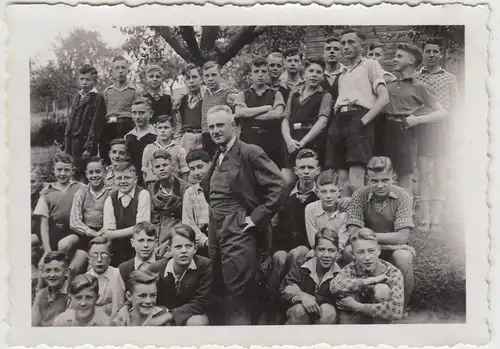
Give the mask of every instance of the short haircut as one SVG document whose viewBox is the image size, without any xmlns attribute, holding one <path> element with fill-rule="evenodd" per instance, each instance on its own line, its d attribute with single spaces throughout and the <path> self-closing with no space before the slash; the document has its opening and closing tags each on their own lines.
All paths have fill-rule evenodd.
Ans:
<svg viewBox="0 0 500 349">
<path fill-rule="evenodd" d="M 190 226 L 183 224 L 179 224 L 173 229 L 172 233 L 168 235 L 167 240 L 170 244 L 171 243 L 174 235 L 178 235 L 182 236 L 190 241 L 194 243 L 196 242 L 196 234 L 194 230 Z"/>
<path fill-rule="evenodd" d="M 374 241 L 378 244 L 378 241 L 376 235 L 374 231 L 368 228 L 360 228 L 351 234 L 349 241 L 351 244 L 357 240 Z"/>
<path fill-rule="evenodd" d="M 85 289 L 91 289 L 95 295 L 99 295 L 99 287 L 97 278 L 89 274 L 81 274 L 75 276 L 68 285 L 68 291 L 70 295 L 75 295 Z"/>
<path fill-rule="evenodd" d="M 98 74 L 96 68 L 89 64 L 84 64 L 79 70 L 79 74 L 89 74 L 95 79 L 96 79 Z"/>
<path fill-rule="evenodd" d="M 322 58 L 309 58 L 304 61 L 304 67 L 306 68 L 313 64 L 316 64 L 320 66 L 324 70 L 326 65 L 324 59 Z"/>
<path fill-rule="evenodd" d="M 108 250 L 109 253 L 110 249 L 110 242 L 107 238 L 100 236 L 99 237 L 93 238 L 89 243 L 89 250 L 95 245 L 105 245 Z"/>
<path fill-rule="evenodd" d="M 230 107 L 226 105 L 217 105 L 212 107 L 207 111 L 206 115 L 212 114 L 218 112 L 225 112 L 231 116 L 231 122 L 234 122 L 234 117 L 232 111 Z"/>
<path fill-rule="evenodd" d="M 315 234 L 314 241 L 315 239 L 315 247 L 317 247 L 320 239 L 324 239 L 329 241 L 333 243 L 338 249 L 339 245 L 339 238 L 337 232 L 329 228 L 325 227 Z"/>
<path fill-rule="evenodd" d="M 152 104 L 150 99 L 146 97 L 141 96 L 141 97 L 136 98 L 132 104 L 133 105 L 145 105 L 150 109 L 152 109 Z"/>
<path fill-rule="evenodd" d="M 299 160 L 307 158 L 313 158 L 317 160 L 318 160 L 318 155 L 314 150 L 306 148 L 303 148 L 297 153 L 296 160 Z"/>
<path fill-rule="evenodd" d="M 332 184 L 336 186 L 338 185 L 339 179 L 334 170 L 329 169 L 321 172 L 318 176 L 316 180 L 316 184 L 319 186 L 327 185 Z"/>
<path fill-rule="evenodd" d="M 284 55 L 285 60 L 289 57 L 298 55 L 301 60 L 303 59 L 303 55 L 299 48 L 295 47 L 293 47 L 288 49 L 283 52 L 283 57 Z"/>
<path fill-rule="evenodd" d="M 147 236 L 152 237 L 157 237 L 158 235 L 158 230 L 157 230 L 155 225 L 149 222 L 144 221 L 137 223 L 133 228 L 133 235 L 138 234 L 143 231 L 144 231 Z"/>
<path fill-rule="evenodd" d="M 102 165 L 104 168 L 105 166 L 105 164 L 104 159 L 101 158 L 97 156 L 93 156 L 95 157 L 91 157 L 87 162 L 87 167 L 88 165 L 88 164 L 93 163 L 98 163 Z"/>
<path fill-rule="evenodd" d="M 114 145 L 124 145 L 127 149 L 127 143 L 125 139 L 121 138 L 116 138 L 112 140 L 111 139 L 110 146 L 111 148 Z"/>
<path fill-rule="evenodd" d="M 205 151 L 201 149 L 194 149 L 189 152 L 186 156 L 186 163 L 190 164 L 189 163 L 194 161 L 201 160 L 206 163 L 210 163 L 211 161 L 209 154 Z"/>
<path fill-rule="evenodd" d="M 267 57 L 268 58 L 275 58 L 283 60 L 284 58 L 282 53 L 280 52 L 274 52 L 270 53 Z"/>
<path fill-rule="evenodd" d="M 346 28 L 341 34 L 342 36 L 346 34 L 352 33 L 356 34 L 356 35 L 360 40 L 364 41 L 366 38 L 366 36 L 361 32 L 353 28 Z"/>
<path fill-rule="evenodd" d="M 137 170 L 135 166 L 131 163 L 127 161 L 125 161 L 120 163 L 119 163 L 115 166 L 114 170 L 115 172 L 119 172 L 128 171 L 126 170 L 132 171 L 136 174 Z"/>
<path fill-rule="evenodd" d="M 382 156 L 378 156 L 380 157 L 372 157 L 369 161 L 366 167 L 367 167 L 367 171 L 376 172 L 376 173 L 387 172 L 393 172 L 393 166 L 391 161 L 388 157 Z"/>
<path fill-rule="evenodd" d="M 208 61 L 203 64 L 202 69 L 204 71 L 209 69 L 215 67 L 219 70 L 220 70 L 220 66 L 217 62 L 213 61 Z"/>
<path fill-rule="evenodd" d="M 340 44 L 340 38 L 338 36 L 334 35 L 330 35 L 325 38 L 325 44 L 327 44 L 333 42 L 339 42 Z"/>
<path fill-rule="evenodd" d="M 167 115 L 161 115 L 157 117 L 157 121 L 155 125 L 157 125 L 161 123 L 170 123 L 171 126 L 173 126 L 173 118 L 171 116 Z"/>
<path fill-rule="evenodd" d="M 121 55 L 117 55 L 119 56 L 115 56 L 112 61 L 112 63 L 119 61 L 124 61 L 128 63 L 128 60 L 124 57 Z"/>
<path fill-rule="evenodd" d="M 381 43 L 377 42 L 373 43 L 372 43 L 368 46 L 368 50 L 373 50 L 377 48 L 382 48 L 380 49 L 385 50 L 385 46 Z"/>
<path fill-rule="evenodd" d="M 436 45 L 439 47 L 440 51 L 443 50 L 443 45 L 444 47 L 443 41 L 438 38 L 429 38 L 424 42 L 422 46 L 422 50 L 425 50 L 425 46 L 428 45 Z"/>
<path fill-rule="evenodd" d="M 163 70 L 160 66 L 156 64 L 151 64 L 153 65 L 148 65 L 146 69 L 146 76 L 150 74 L 148 73 L 155 71 L 159 71 L 162 75 L 163 76 Z"/>
<path fill-rule="evenodd" d="M 182 74 L 187 77 L 189 74 L 191 70 L 195 69 L 197 70 L 199 75 L 201 76 L 202 72 L 200 67 L 192 63 L 188 63 L 183 69 Z"/>
<path fill-rule="evenodd" d="M 418 46 L 410 44 L 399 44 L 397 48 L 406 52 L 410 53 L 415 59 L 414 67 L 419 67 L 423 60 L 423 53 L 421 49 Z"/>
<path fill-rule="evenodd" d="M 158 280 L 158 274 L 150 271 L 146 269 L 147 270 L 134 271 L 131 273 L 129 279 L 128 277 L 128 282 L 127 289 L 131 292 L 133 292 L 134 287 L 139 284 L 148 285 L 152 284 L 156 284 Z"/>
<path fill-rule="evenodd" d="M 70 164 L 72 165 L 74 164 L 74 160 L 72 156 L 66 153 L 61 152 L 54 155 L 52 163 L 54 164 L 58 162 L 66 164 Z"/>
<path fill-rule="evenodd" d="M 252 62 L 252 66 L 259 67 L 266 66 L 268 65 L 267 61 L 264 57 L 258 56 L 254 58 Z"/>
<path fill-rule="evenodd" d="M 62 262 L 63 264 L 67 266 L 69 265 L 69 261 L 67 256 L 66 253 L 65 253 L 61 251 L 50 251 L 52 252 L 48 252 L 43 261 L 44 264 L 50 263 L 50 262 L 55 260 L 56 261 Z"/>
<path fill-rule="evenodd" d="M 168 161 L 172 161 L 172 157 L 170 153 L 166 150 L 162 149 L 161 149 L 154 151 L 154 152 L 152 156 L 152 161 L 156 160 L 157 159 L 163 159 Z"/>
</svg>

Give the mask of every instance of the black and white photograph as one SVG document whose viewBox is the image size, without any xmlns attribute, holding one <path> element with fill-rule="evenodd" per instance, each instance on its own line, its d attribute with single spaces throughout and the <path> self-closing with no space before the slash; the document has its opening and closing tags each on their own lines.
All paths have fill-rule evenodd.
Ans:
<svg viewBox="0 0 500 349">
<path fill-rule="evenodd" d="M 469 247 L 470 226 L 469 195 L 464 189 L 464 159 L 472 154 L 465 149 L 477 134 L 463 127 L 473 117 L 486 125 L 486 116 L 467 114 L 467 65 L 466 24 L 412 24 L 411 20 L 370 24 L 366 21 L 321 21 L 312 25 L 292 24 L 235 24 L 205 25 L 185 17 L 186 25 L 156 19 L 147 24 L 70 21 L 29 29 L 31 40 L 26 61 L 30 80 L 24 98 L 29 104 L 29 165 L 22 170 L 30 174 L 31 234 L 31 259 L 21 281 L 27 290 L 30 275 L 30 295 L 20 306 L 30 315 L 23 323 L 32 328 L 53 327 L 114 327 L 255 326 L 293 332 L 293 324 L 339 332 L 354 325 L 380 325 L 385 334 L 397 331 L 395 325 L 470 325 L 470 311 L 483 311 L 483 294 L 477 299 L 481 306 L 471 310 L 468 285 L 470 258 Z M 16 244 L 27 258 L 28 241 Z M 480 276 L 484 259 L 476 259 Z M 486 202 L 473 204 L 482 211 Z"/>
</svg>

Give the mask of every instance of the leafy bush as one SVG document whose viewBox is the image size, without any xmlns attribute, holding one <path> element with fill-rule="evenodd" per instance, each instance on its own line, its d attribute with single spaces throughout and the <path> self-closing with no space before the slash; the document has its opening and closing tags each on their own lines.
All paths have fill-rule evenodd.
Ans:
<svg viewBox="0 0 500 349">
<path fill-rule="evenodd" d="M 66 117 L 59 115 L 57 116 L 54 114 L 49 118 L 42 120 L 41 124 L 36 126 L 32 127 L 31 132 L 31 146 L 42 146 L 60 145 L 64 143 L 64 135 L 66 124 Z"/>
</svg>

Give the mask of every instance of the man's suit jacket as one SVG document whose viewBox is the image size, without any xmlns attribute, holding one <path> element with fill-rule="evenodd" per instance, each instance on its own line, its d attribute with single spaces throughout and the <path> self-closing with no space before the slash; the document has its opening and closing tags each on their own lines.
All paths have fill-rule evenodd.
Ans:
<svg viewBox="0 0 500 349">
<path fill-rule="evenodd" d="M 259 146 L 248 144 L 236 138 L 235 143 L 226 155 L 232 154 L 229 158 L 229 185 L 232 191 L 240 202 L 247 208 L 248 213 L 258 229 L 267 230 L 271 220 L 274 215 L 279 209 L 285 194 L 286 196 L 285 181 L 278 167 L 265 153 Z M 217 164 L 218 153 L 216 153 L 212 162 L 212 166 L 203 180 L 202 184 L 207 202 L 210 203 L 210 180 Z"/>
</svg>

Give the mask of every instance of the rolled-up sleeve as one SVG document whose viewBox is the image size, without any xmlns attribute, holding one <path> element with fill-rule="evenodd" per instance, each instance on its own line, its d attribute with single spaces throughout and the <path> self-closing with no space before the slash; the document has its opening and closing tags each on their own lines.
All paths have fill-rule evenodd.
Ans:
<svg viewBox="0 0 500 349">
<path fill-rule="evenodd" d="M 141 190 L 138 197 L 138 205 L 137 210 L 136 221 L 137 223 L 145 221 L 146 222 L 150 222 L 151 220 L 151 198 L 149 192 L 146 190 Z"/>
<path fill-rule="evenodd" d="M 113 206 L 111 197 L 107 197 L 104 204 L 103 217 L 103 225 L 104 229 L 109 230 L 116 230 L 116 218 L 115 218 Z"/>
<path fill-rule="evenodd" d="M 377 61 L 373 60 L 368 60 L 370 63 L 368 67 L 368 74 L 369 80 L 372 86 L 373 92 L 376 93 L 377 87 L 381 84 L 386 85 L 384 77 L 384 71 L 381 66 Z"/>
<path fill-rule="evenodd" d="M 331 94 L 327 92 L 323 96 L 320 107 L 319 111 L 318 118 L 323 116 L 329 119 L 331 115 L 332 105 L 332 98 Z"/>
<path fill-rule="evenodd" d="M 364 210 L 364 205 L 362 196 L 359 190 L 353 194 L 352 199 L 349 206 L 349 210 L 348 210 L 345 224 L 347 228 L 350 226 L 355 226 L 361 228 L 365 227 Z"/>
</svg>

